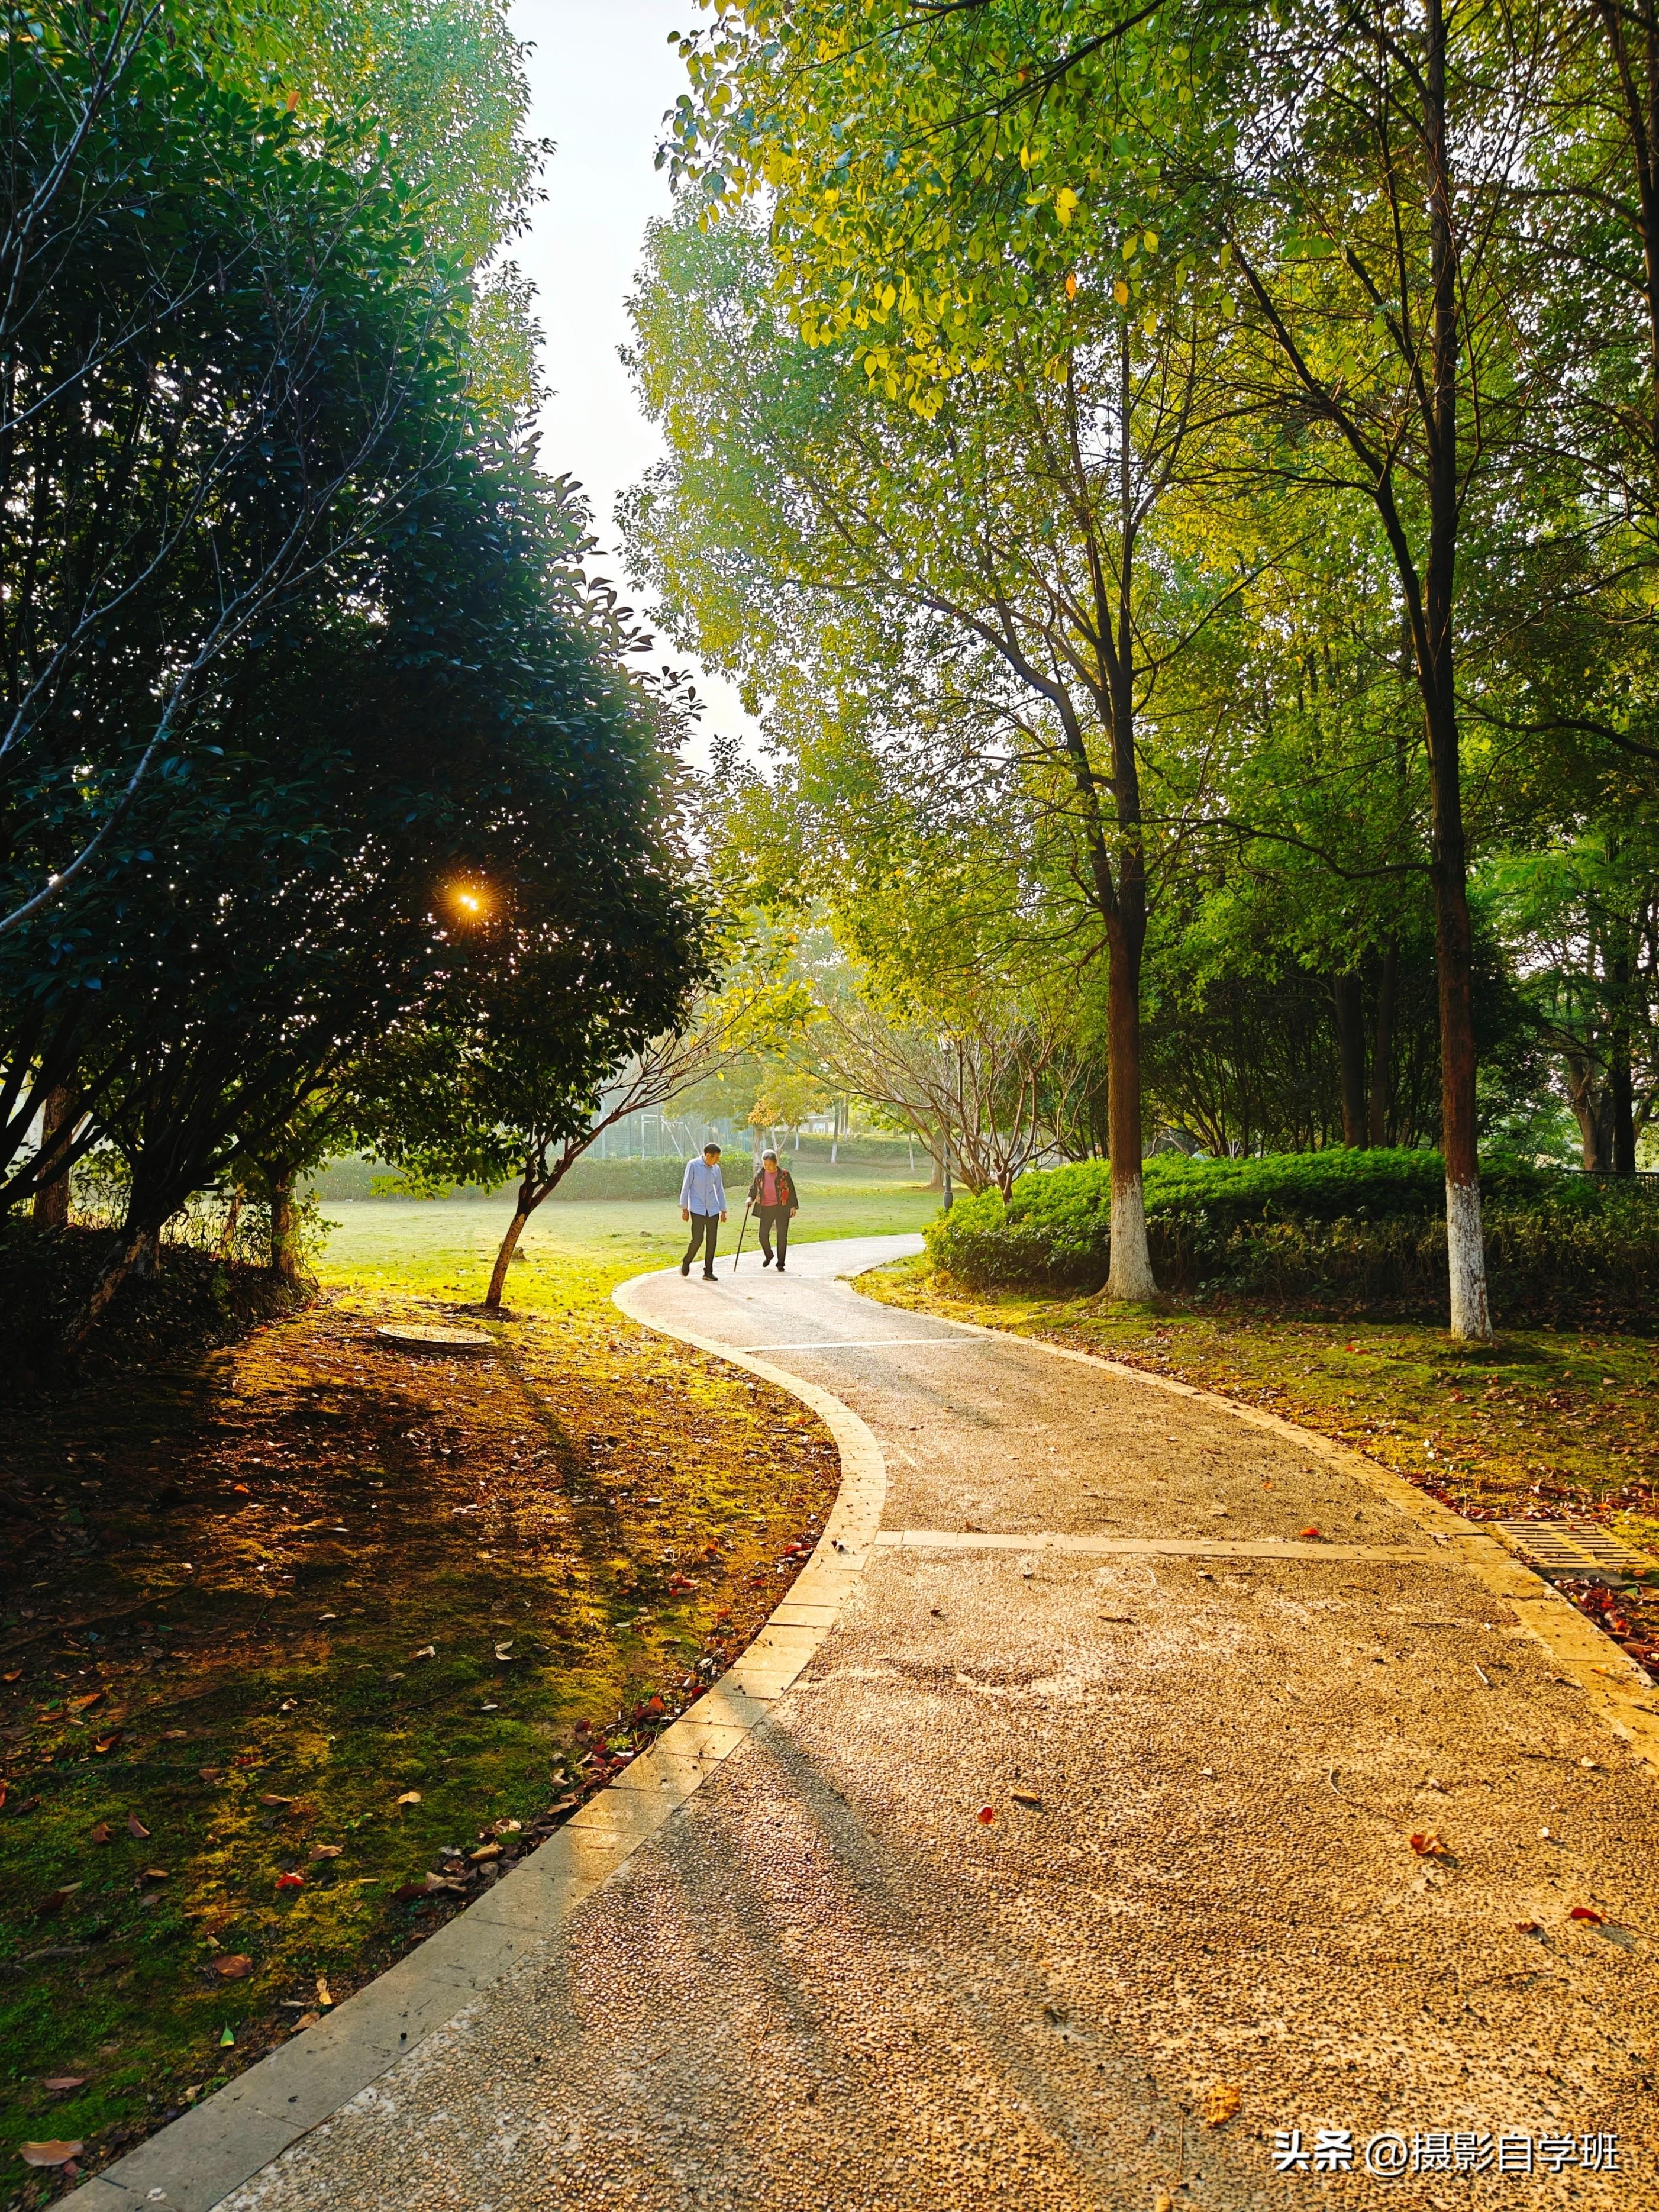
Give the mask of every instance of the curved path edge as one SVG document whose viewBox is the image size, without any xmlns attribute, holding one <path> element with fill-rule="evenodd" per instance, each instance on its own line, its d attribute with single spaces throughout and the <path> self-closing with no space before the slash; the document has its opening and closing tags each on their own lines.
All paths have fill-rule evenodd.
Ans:
<svg viewBox="0 0 1659 2212">
<path fill-rule="evenodd" d="M 653 1277 L 643 1274 L 617 1286 L 612 1300 L 629 1320 L 748 1370 L 788 1393 L 822 1419 L 839 1449 L 842 1482 L 817 1547 L 744 1655 L 608 1785 L 488 1892 L 343 2003 L 73 2192 L 76 2212 L 207 2212 L 478 2001 L 529 1956 L 554 1939 L 576 1907 L 617 1872 L 748 1736 L 809 1662 L 864 1572 L 882 1516 L 887 1486 L 886 1461 L 872 1431 L 841 1399 L 763 1360 L 638 1312 L 628 1294 Z"/>
<path fill-rule="evenodd" d="M 1104 1370 L 1116 1378 L 1201 1402 L 1260 1430 L 1281 1435 L 1364 1483 L 1411 1518 L 1468 1570 L 1490 1594 L 1527 1608 L 1520 1617 L 1528 1632 L 1548 1653 L 1563 1676 L 1584 1692 L 1590 1709 L 1634 1753 L 1659 1767 L 1659 1692 L 1625 1651 L 1523 1560 L 1507 1539 L 1470 1521 L 1374 1460 L 1291 1420 L 1172 1376 L 1165 1376 L 1027 1332 L 972 1322 L 895 1302 L 887 1310 L 924 1312 L 929 1319 L 971 1334 L 1028 1345 L 1052 1357 Z M 1286 1543 L 1273 1549 L 1293 1553 L 1304 1547 Z M 1041 1549 L 1031 1539 L 1021 1538 L 1022 1549 Z"/>
</svg>

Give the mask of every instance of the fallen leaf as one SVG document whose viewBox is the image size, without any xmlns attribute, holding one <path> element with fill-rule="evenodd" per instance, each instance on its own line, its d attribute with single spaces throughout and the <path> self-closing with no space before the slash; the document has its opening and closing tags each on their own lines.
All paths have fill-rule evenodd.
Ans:
<svg viewBox="0 0 1659 2212">
<path fill-rule="evenodd" d="M 512 1640 L 496 1644 L 494 1648 L 496 1661 L 507 1662 L 513 1658 Z"/>
<path fill-rule="evenodd" d="M 277 1875 L 275 1887 L 279 1891 L 294 1891 L 304 1887 L 304 1876 L 297 1872 L 289 1871 Z"/>
<path fill-rule="evenodd" d="M 127 1829 L 131 1836 L 137 1840 L 149 1839 L 151 1832 L 138 1819 L 136 1814 L 129 1813 L 126 1821 Z"/>
<path fill-rule="evenodd" d="M 64 1886 L 44 1897 L 35 1908 L 34 1917 L 38 1918 L 54 1917 L 61 1911 L 72 1895 L 82 1887 L 78 1882 Z"/>
<path fill-rule="evenodd" d="M 107 1735 L 94 1741 L 93 1747 L 94 1753 L 100 1755 L 106 1754 L 120 1742 L 124 1731 L 118 1728 Z"/>
<path fill-rule="evenodd" d="M 172 1729 L 163 1732 L 162 1741 L 185 1741 L 190 1739 L 191 1731 L 181 1729 Z"/>
<path fill-rule="evenodd" d="M 468 1855 L 472 1863 L 482 1864 L 499 1859 L 502 1854 L 501 1846 L 498 1841 L 492 1841 L 483 1845 Z"/>
<path fill-rule="evenodd" d="M 1414 1833 L 1408 1838 L 1412 1850 L 1420 1856 L 1437 1858 L 1449 1856 L 1445 1846 L 1437 1832 L 1429 1832 L 1425 1833 Z"/>
<path fill-rule="evenodd" d="M 171 1878 L 167 1870 L 155 1866 L 142 1870 L 137 1879 L 140 1882 L 148 1881 L 165 1881 Z"/>
<path fill-rule="evenodd" d="M 21 1668 L 5 1673 L 0 1679 L 9 1685 L 21 1679 L 23 1671 Z"/>
<path fill-rule="evenodd" d="M 1014 1790 L 1010 1794 L 1014 1803 L 1030 1809 L 1042 1809 L 1042 1800 L 1039 1794 L 1030 1790 Z"/>
<path fill-rule="evenodd" d="M 993 1807 L 988 1804 L 983 1806 L 979 1809 L 977 1816 L 978 1821 L 983 1825 L 989 1825 L 994 1820 L 994 1811 Z"/>
<path fill-rule="evenodd" d="M 1321 1540 L 1321 1532 L 1317 1527 L 1310 1526 L 1301 1532 L 1301 1535 L 1304 1540 Z"/>
<path fill-rule="evenodd" d="M 111 1839 L 111 1832 L 107 1822 L 99 1821 L 90 1832 L 89 1841 L 95 1844 L 107 1844 Z"/>
<path fill-rule="evenodd" d="M 1242 2105 L 1242 2091 L 1231 2083 L 1216 2082 L 1206 2091 L 1203 2104 L 1203 2115 L 1206 2126 L 1218 2129 L 1237 2114 Z"/>
<path fill-rule="evenodd" d="M 278 1709 L 282 1712 L 291 1712 L 297 1710 L 297 1702 L 290 1698 L 283 1701 Z"/>
<path fill-rule="evenodd" d="M 412 1804 L 418 1804 L 422 1802 L 422 1792 L 416 1790 L 411 1790 L 404 1793 L 396 1799 L 395 1802 L 398 1807 Z"/>
<path fill-rule="evenodd" d="M 262 1795 L 258 1801 L 261 1806 L 269 1808 L 285 1808 L 292 1805 L 295 1801 L 289 1797 L 267 1793 Z"/>
<path fill-rule="evenodd" d="M 76 1711 L 85 1711 L 102 1699 L 106 1694 L 105 1689 L 100 1687 L 90 1692 L 72 1698 L 69 1701 L 70 1710 Z"/>
<path fill-rule="evenodd" d="M 55 2075 L 44 2078 L 42 2085 L 46 2089 L 55 2094 L 64 2094 L 70 2093 L 84 2086 L 88 2076 Z"/>
<path fill-rule="evenodd" d="M 12 1808 L 15 1815 L 21 1816 L 33 1812 L 38 1808 L 40 1802 L 38 1794 L 19 1802 Z"/>
<path fill-rule="evenodd" d="M 1598 1926 L 1606 1924 L 1605 1916 L 1595 1909 L 1581 1905 L 1576 1905 L 1570 1909 L 1569 1917 L 1573 1921 L 1584 1922 Z"/>
<path fill-rule="evenodd" d="M 410 1653 L 411 1659 L 420 1661 L 434 1658 L 437 1656 L 435 1644 L 429 1644 Z"/>
<path fill-rule="evenodd" d="M 316 1993 L 319 2004 L 325 2008 L 331 2007 L 334 2002 L 329 1988 L 325 1976 L 319 1974 L 316 1979 Z"/>
<path fill-rule="evenodd" d="M 219 2039 L 220 2048 L 231 2047 L 234 2045 L 235 2039 L 232 2029 L 227 2025 L 223 2029 Z"/>
<path fill-rule="evenodd" d="M 23 2142 L 20 2148 L 20 2155 L 24 2162 L 33 2167 L 47 2169 L 65 2166 L 81 2154 L 83 2146 L 81 2142 L 42 2141 Z"/>
<path fill-rule="evenodd" d="M 311 1847 L 308 1856 L 311 1863 L 331 1860 L 342 1855 L 344 1846 L 318 1843 Z"/>
<path fill-rule="evenodd" d="M 223 1770 L 216 1766 L 204 1766 L 198 1769 L 199 1778 L 209 1784 L 216 1783 L 222 1776 Z"/>
<path fill-rule="evenodd" d="M 320 2015 L 317 2011 L 308 2011 L 295 2022 L 291 2033 L 297 2033 L 319 2025 Z"/>
<path fill-rule="evenodd" d="M 239 1979 L 246 1977 L 252 1971 L 252 1962 L 249 1957 L 240 1954 L 228 1954 L 216 1957 L 212 1962 L 214 1971 L 224 1979 Z"/>
</svg>

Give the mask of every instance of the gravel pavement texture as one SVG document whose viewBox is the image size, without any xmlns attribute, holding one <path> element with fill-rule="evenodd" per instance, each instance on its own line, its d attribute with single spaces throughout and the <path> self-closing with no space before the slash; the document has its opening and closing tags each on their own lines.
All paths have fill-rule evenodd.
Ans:
<svg viewBox="0 0 1659 2212">
<path fill-rule="evenodd" d="M 1527 1626 L 1525 1598 L 1500 1595 L 1420 1519 L 1340 1457 L 1096 1364 L 872 1304 L 835 1277 L 866 1249 L 803 1245 L 790 1270 L 630 1285 L 629 1310 L 669 1330 L 746 1350 L 844 1400 L 876 1434 L 888 1464 L 884 1531 L 836 1627 L 767 1718 L 629 1860 L 477 2002 L 226 2201 L 239 2212 L 546 2212 L 613 2207 L 758 2212 L 910 2212 L 1006 2205 L 1035 2212 L 1170 2212 L 1184 2207 L 1659 2205 L 1655 1960 L 1659 1929 L 1659 1789 Z M 1275 2131 L 1351 2130 L 1355 2170 L 1276 2172 Z M 1388 2180 L 1362 2170 L 1366 2143 L 1395 2132 L 1419 2169 Z M 1572 2137 L 1571 2162 L 1547 2174 L 1535 2145 Z"/>
</svg>

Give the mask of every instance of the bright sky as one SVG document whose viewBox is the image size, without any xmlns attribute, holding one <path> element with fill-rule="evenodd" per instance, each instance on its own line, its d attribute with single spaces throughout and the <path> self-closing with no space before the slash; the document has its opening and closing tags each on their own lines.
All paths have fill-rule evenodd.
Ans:
<svg viewBox="0 0 1659 2212">
<path fill-rule="evenodd" d="M 617 495 L 648 467 L 659 449 L 654 430 L 635 410 L 629 376 L 616 356 L 629 335 L 625 309 L 647 222 L 672 206 L 665 175 L 653 167 L 662 116 L 686 85 L 683 65 L 666 43 L 670 30 L 694 28 L 702 18 L 692 0 L 516 0 L 510 15 L 515 34 L 530 44 L 531 133 L 554 140 L 558 149 L 543 179 L 548 196 L 516 256 L 538 290 L 547 380 L 555 392 L 542 417 L 542 459 L 550 473 L 571 472 L 593 501 L 596 533 L 607 551 L 607 571 L 625 585 L 611 519 Z M 702 734 L 753 734 L 729 685 L 706 677 L 698 685 L 708 702 Z"/>
</svg>

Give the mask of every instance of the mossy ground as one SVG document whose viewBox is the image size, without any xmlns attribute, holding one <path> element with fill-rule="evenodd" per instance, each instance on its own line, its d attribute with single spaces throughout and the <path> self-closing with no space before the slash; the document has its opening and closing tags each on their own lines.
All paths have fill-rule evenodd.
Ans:
<svg viewBox="0 0 1659 2212">
<path fill-rule="evenodd" d="M 0 1646 L 6 1883 L 0 1904 L 0 2142 L 9 2162 L 24 2140 L 79 2140 L 90 2171 L 380 1970 L 491 1875 L 444 1851 L 519 1848 L 580 1802 L 752 1638 L 814 1540 L 840 1480 L 829 1437 L 786 1395 L 627 1323 L 608 1298 L 616 1281 L 679 1248 L 672 1208 L 550 1207 L 514 1276 L 495 1359 L 422 1359 L 381 1346 L 374 1331 L 386 1318 L 451 1319 L 476 1295 L 499 1212 L 462 1205 L 354 1207 L 322 1265 L 319 1302 L 223 1349 L 120 1371 L 9 1411 L 0 1446 L 9 1542 Z M 922 1192 L 843 1182 L 819 1194 L 819 1234 L 906 1228 L 931 1205 Z M 15 2206 L 39 2204 L 74 2179 L 13 2166 Z M 434 1869 L 461 1879 L 462 1891 L 399 1899 Z"/>
</svg>

